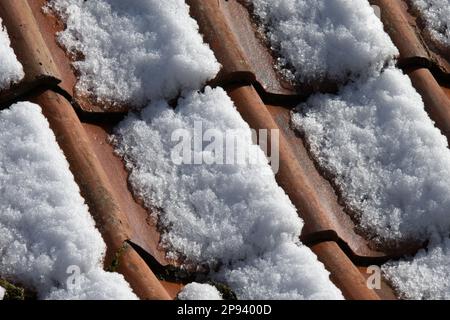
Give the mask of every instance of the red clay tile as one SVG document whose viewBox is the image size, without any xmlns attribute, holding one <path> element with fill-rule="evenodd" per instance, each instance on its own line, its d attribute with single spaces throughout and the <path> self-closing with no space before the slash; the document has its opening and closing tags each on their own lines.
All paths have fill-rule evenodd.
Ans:
<svg viewBox="0 0 450 320">
<path fill-rule="evenodd" d="M 400 52 L 400 60 L 399 62 L 402 66 L 427 64 L 429 59 L 428 53 L 419 36 L 411 25 L 411 20 L 406 12 L 407 8 L 405 4 L 401 1 L 395 0 L 370 0 L 371 4 L 379 6 L 381 9 L 381 19 L 385 27 L 385 29 Z"/>
<path fill-rule="evenodd" d="M 359 265 L 384 262 L 387 258 L 415 252 L 421 245 L 412 243 L 410 247 L 376 249 L 363 235 L 359 235 L 345 207 L 324 173 L 319 171 L 309 155 L 302 138 L 290 126 L 290 111 L 294 105 L 285 101 L 282 97 L 299 97 L 309 94 L 314 90 L 333 91 L 333 84 L 317 84 L 312 87 L 301 86 L 294 88 L 282 80 L 273 67 L 274 57 L 256 30 L 249 9 L 238 0 L 220 1 L 186 0 L 191 6 L 191 13 L 197 20 L 207 41 L 224 67 L 213 84 L 225 86 L 244 119 L 255 129 L 280 129 L 280 169 L 276 178 L 295 204 L 305 222 L 301 241 L 310 246 L 331 273 L 332 280 L 348 299 L 391 299 L 396 297 L 384 281 L 380 290 L 371 290 L 366 286 L 367 270 Z M 134 198 L 127 185 L 128 175 L 121 160 L 114 153 L 113 147 L 107 141 L 111 128 L 117 122 L 108 114 L 93 120 L 86 113 L 102 113 L 106 109 L 74 90 L 76 78 L 70 59 L 55 41 L 55 34 L 64 27 L 55 17 L 44 14 L 41 9 L 46 0 L 16 0 L 0 2 L 0 16 L 5 20 L 16 52 L 27 73 L 26 83 L 47 88 L 55 88 L 60 79 L 59 89 L 81 109 L 82 122 L 65 98 L 49 91 L 38 94 L 33 100 L 41 105 L 69 162 L 76 179 L 108 247 L 105 265 L 110 265 L 117 253 L 121 251 L 119 268 L 140 298 L 157 299 L 174 298 L 183 285 L 177 283 L 158 280 L 139 252 L 141 248 L 163 266 L 178 264 L 167 260 L 159 245 L 159 234 L 154 221 L 149 220 L 148 212 L 139 200 Z M 370 0 L 382 8 L 382 15 L 386 28 L 401 52 L 400 66 L 431 67 L 443 74 L 449 70 L 440 56 L 429 50 L 416 27 L 415 18 L 408 13 L 404 2 L 397 0 Z M 408 72 L 416 88 L 421 94 L 431 116 L 446 135 L 450 132 L 449 87 L 438 83 L 428 69 L 418 68 Z M 18 86 L 7 96 L 0 95 L 0 100 L 16 98 L 34 86 L 29 86 L 22 90 Z M 122 112 L 128 110 L 127 105 L 113 111 Z M 266 103 L 272 99 L 280 102 L 271 106 Z M 129 241 L 140 248 L 130 246 Z"/>
<path fill-rule="evenodd" d="M 45 14 L 42 8 L 44 7 L 48 0 L 28 0 L 28 3 L 32 11 L 40 32 L 48 49 L 51 53 L 52 57 L 56 64 L 61 78 L 60 77 L 61 82 L 58 86 L 65 91 L 71 96 L 74 96 L 74 87 L 77 80 L 69 58 L 67 57 L 66 52 L 57 42 L 56 37 L 57 33 L 64 30 L 64 24 L 51 14 Z"/>
<path fill-rule="evenodd" d="M 217 59 L 222 64 L 222 68 L 217 78 L 217 82 L 221 84 L 234 82 L 239 83 L 253 83 L 256 79 L 252 68 L 251 68 L 234 32 L 230 28 L 222 10 L 223 6 L 221 1 L 186 0 L 186 2 L 190 7 L 190 13 L 197 21 L 204 36 L 205 40 L 211 47 L 214 52 Z"/>
<path fill-rule="evenodd" d="M 156 277 L 149 267 L 137 253 L 134 249 L 129 246 L 127 246 L 120 257 L 118 269 L 117 271 L 124 275 L 125 278 L 133 289 L 136 294 L 140 299 L 151 300 L 168 300 L 172 299 L 173 293 L 173 288 L 170 288 L 171 295 L 166 289 L 160 281 Z"/>
<path fill-rule="evenodd" d="M 47 0 L 28 0 L 29 7 L 31 7 L 39 30 L 46 45 L 50 51 L 59 71 L 61 82 L 58 87 L 63 90 L 67 96 L 70 96 L 72 100 L 71 103 L 78 108 L 86 112 L 102 113 L 107 111 L 109 113 L 121 113 L 129 111 L 130 107 L 126 105 L 119 106 L 110 104 L 106 102 L 98 102 L 96 99 L 76 90 L 76 84 L 77 80 L 76 73 L 71 64 L 74 61 L 83 57 L 69 56 L 63 48 L 57 43 L 56 34 L 64 29 L 64 24 L 56 17 L 49 13 L 44 13 L 42 9 Z M 22 2 L 28 2 L 25 0 L 19 0 Z"/>
<path fill-rule="evenodd" d="M 390 286 L 388 282 L 382 277 L 381 276 L 380 283 L 380 287 L 378 288 L 373 288 L 373 291 L 383 300 L 397 300 L 397 297 L 394 291 Z M 357 267 L 363 276 L 366 280 L 366 284 L 368 279 L 370 282 L 370 277 L 374 275 L 374 271 L 365 266 L 357 266 Z M 378 267 L 380 266 L 375 266 Z"/>
<path fill-rule="evenodd" d="M 116 123 L 113 121 L 99 121 L 90 123 L 85 121 L 81 123 L 88 138 L 91 149 L 96 156 L 99 164 L 106 173 L 114 194 L 114 198 L 121 211 L 125 213 L 129 226 L 128 240 L 132 242 L 140 247 L 155 258 L 161 265 L 168 265 L 169 261 L 166 260 L 164 251 L 159 247 L 160 235 L 157 229 L 156 222 L 150 218 L 148 210 L 144 209 L 143 205 L 139 200 L 134 198 L 132 193 L 128 187 L 128 174 L 122 161 L 114 152 L 113 146 L 109 143 L 108 139 L 111 128 Z M 176 264 L 172 260 L 171 264 Z"/>
<path fill-rule="evenodd" d="M 341 205 L 329 182 L 318 172 L 307 152 L 303 141 L 290 127 L 290 112 L 287 108 L 272 106 L 266 106 L 252 86 L 228 86 L 227 91 L 245 121 L 255 130 L 264 129 L 280 129 L 279 147 L 280 165 L 276 178 L 278 183 L 286 192 L 297 208 L 305 223 L 302 235 L 302 241 L 308 244 L 323 241 L 335 241 L 349 250 L 353 259 L 366 262 L 383 261 L 390 257 L 397 257 L 407 253 L 413 253 L 422 246 L 418 244 L 411 244 L 411 247 L 391 248 L 381 248 L 377 250 L 370 242 L 356 233 L 354 224 Z"/>
<path fill-rule="evenodd" d="M 444 92 L 445 94 L 448 98 L 449 100 L 450 98 L 450 84 L 441 84 L 441 88 Z"/>
<path fill-rule="evenodd" d="M 425 26 L 425 22 L 422 17 L 420 13 L 413 9 L 412 0 L 403 0 L 406 4 L 408 8 L 408 12 L 414 22 L 414 26 L 420 31 L 420 35 L 435 58 L 440 65 L 440 68 L 444 70 L 448 73 L 450 72 L 450 47 L 446 46 L 438 41 L 427 32 Z"/>
<path fill-rule="evenodd" d="M 0 104 L 6 104 L 29 92 L 38 87 L 44 87 L 48 88 L 57 85 L 60 81 L 60 76 L 51 54 L 44 41 L 32 12 L 26 0 L 16 0 L 12 1 L 0 1 L 0 15 L 6 27 L 11 40 L 11 43 L 19 61 L 22 63 L 26 77 L 18 84 L 6 91 L 0 93 Z"/>
<path fill-rule="evenodd" d="M 275 101 L 297 101 L 319 88 L 325 91 L 336 91 L 335 85 L 325 88 L 323 83 L 317 84 L 297 86 L 285 80 L 275 68 L 276 58 L 259 31 L 251 14 L 251 9 L 245 1 L 233 0 L 204 1 L 200 0 L 186 0 L 191 8 L 190 13 L 199 23 L 200 31 L 204 36 L 205 41 L 210 45 L 218 60 L 224 66 L 213 84 L 222 86 L 233 83 L 251 84 L 259 90 L 266 100 Z"/>
<path fill-rule="evenodd" d="M 417 24 L 416 18 L 411 15 L 408 10 L 408 6 L 406 2 L 401 0 L 368 0 L 372 4 L 381 7 L 381 19 L 387 32 L 399 50 L 400 56 L 398 64 L 401 68 L 410 67 L 422 67 L 431 68 L 435 72 L 441 76 L 450 79 L 450 64 L 448 58 L 443 57 L 439 52 L 433 51 L 427 43 L 426 38 L 419 28 Z"/>
</svg>

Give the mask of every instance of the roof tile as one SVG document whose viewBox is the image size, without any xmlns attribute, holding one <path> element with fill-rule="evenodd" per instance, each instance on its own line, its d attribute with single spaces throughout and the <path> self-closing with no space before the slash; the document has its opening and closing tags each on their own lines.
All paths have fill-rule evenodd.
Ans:
<svg viewBox="0 0 450 320">
<path fill-rule="evenodd" d="M 4 105 L 16 99 L 21 95 L 29 92 L 37 87 L 53 86 L 59 83 L 60 76 L 51 54 L 46 45 L 43 39 L 28 3 L 24 0 L 19 0 L 15 1 L 4 1 L 0 2 L 0 14 L 7 29 L 11 40 L 11 44 L 17 56 L 18 60 L 22 63 L 26 77 L 19 83 L 13 86 L 9 90 L 0 93 L 0 105 Z"/>
<path fill-rule="evenodd" d="M 121 159 L 117 157 L 108 141 L 109 130 L 121 117 L 103 116 L 105 108 L 75 91 L 76 74 L 71 66 L 72 60 L 56 42 L 56 33 L 65 27 L 56 17 L 42 13 L 41 9 L 46 0 L 0 1 L 0 15 L 8 29 L 14 50 L 24 67 L 26 77 L 21 83 L 0 94 L 0 105 L 4 106 L 16 99 L 30 97 L 41 106 L 69 162 L 70 166 L 108 247 L 105 265 L 111 264 L 119 251 L 119 268 L 141 298 L 173 299 L 181 286 L 180 281 L 159 281 L 155 275 L 160 267 L 177 266 L 177 261 L 168 261 L 159 245 L 159 233 L 155 223 L 148 219 L 148 212 L 132 194 L 127 183 L 128 176 Z M 191 15 L 197 19 L 201 30 L 223 68 L 212 84 L 224 86 L 244 119 L 255 129 L 280 129 L 280 170 L 275 178 L 293 201 L 305 222 L 301 241 L 310 246 L 331 273 L 331 278 L 348 299 L 392 299 L 395 295 L 384 281 L 381 290 L 372 291 L 366 287 L 366 266 L 371 263 L 381 264 L 387 259 L 415 252 L 421 245 L 413 244 L 408 248 L 377 248 L 357 230 L 338 194 L 325 174 L 319 170 L 309 154 L 303 138 L 290 128 L 290 111 L 299 101 L 315 91 L 336 91 L 335 84 L 300 85 L 296 87 L 286 82 L 273 67 L 276 57 L 258 33 L 249 8 L 240 0 L 216 1 L 186 0 L 191 7 Z M 404 68 L 424 100 L 428 113 L 445 135 L 450 139 L 450 87 L 447 83 L 450 78 L 450 59 L 447 51 L 435 45 L 420 29 L 420 17 L 415 17 L 410 13 L 406 2 L 399 0 L 369 0 L 373 4 L 380 6 L 384 25 L 400 52 L 399 66 Z M 157 266 L 152 266 L 136 246 L 155 259 Z M 122 113 L 130 106 L 123 106 L 113 111 Z M 78 116 L 73 107 L 78 107 Z"/>
</svg>

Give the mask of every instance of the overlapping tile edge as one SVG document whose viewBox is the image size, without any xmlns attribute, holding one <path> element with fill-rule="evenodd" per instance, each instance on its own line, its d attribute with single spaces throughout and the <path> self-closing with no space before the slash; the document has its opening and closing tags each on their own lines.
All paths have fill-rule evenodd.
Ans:
<svg viewBox="0 0 450 320">
<path fill-rule="evenodd" d="M 0 54 L 2 58 L 2 63 L 0 66 L 0 91 L 8 90 L 12 84 L 16 83 L 22 80 L 24 76 L 23 66 L 21 64 L 18 60 L 11 46 L 10 40 L 6 29 L 3 25 L 2 19 L 0 17 Z"/>
<path fill-rule="evenodd" d="M 300 295 L 301 291 L 301 288 L 295 288 L 294 292 L 295 291 L 298 291 Z M 142 192 L 139 192 L 139 194 L 142 194 Z M 298 219 L 297 216 L 296 218 Z M 332 292 L 331 290 L 330 292 Z M 230 107 L 231 107 L 231 106 L 230 105 Z M 133 174 L 133 173 L 132 172 L 132 174 Z M 163 209 L 164 209 L 164 208 L 163 207 Z M 168 213 L 167 212 L 167 214 L 168 214 Z M 299 231 L 298 230 L 298 232 L 299 232 Z"/>
<path fill-rule="evenodd" d="M 115 200 L 111 198 L 111 189 L 106 181 L 106 175 L 99 164 L 92 149 L 88 146 L 86 134 L 82 128 L 81 124 L 72 107 L 65 99 L 52 91 L 58 89 L 42 79 L 42 87 L 37 91 L 30 91 L 34 88 L 29 88 L 25 93 L 32 95 L 24 98 L 33 100 L 43 107 L 43 111 L 56 135 L 59 144 L 69 161 L 73 173 L 83 192 L 84 196 L 89 204 L 91 211 L 103 236 L 107 243 L 108 261 L 104 261 L 106 266 L 110 264 L 123 273 L 132 286 L 134 290 L 141 298 L 168 299 L 168 294 L 142 259 L 126 242 L 127 236 L 123 234 L 126 223 L 118 210 Z M 30 22 L 19 27 L 30 33 L 23 36 L 14 37 L 13 42 L 21 48 L 30 49 L 20 53 L 31 55 L 27 59 L 26 70 L 26 78 L 29 71 L 33 74 L 36 69 L 52 69 L 52 60 L 40 60 L 42 51 L 35 51 L 35 46 L 27 40 L 34 34 L 39 33 L 39 29 L 36 24 L 26 1 L 16 1 L 14 2 L 1 3 L 1 11 L 17 12 L 14 22 L 19 23 L 24 20 Z M 75 280 L 81 280 L 75 284 L 90 285 L 82 274 L 74 274 Z M 69 282 L 63 282 L 58 285 L 69 289 Z M 58 272 L 63 274 L 63 266 L 59 266 Z M 32 65 L 29 61 L 35 61 L 39 66 Z M 62 299 L 65 288 L 58 296 Z M 29 289 L 32 284 L 23 284 Z M 19 88 L 20 94 L 24 94 Z M 131 294 L 128 298 L 135 296 Z M 37 57 L 32 56 L 37 53 Z M 14 87 L 10 90 L 18 89 Z"/>
<path fill-rule="evenodd" d="M 0 245 L 2 249 L 0 260 L 1 276 L 11 281 L 22 284 L 37 291 L 38 297 L 42 299 L 131 299 L 136 298 L 121 274 L 104 272 L 102 265 L 106 247 L 87 208 L 70 171 L 69 166 L 39 106 L 26 102 L 20 102 L 0 112 L 0 122 L 2 130 L 0 137 L 1 160 L 0 181 L 1 190 L 0 203 Z M 71 286 L 66 273 L 70 267 L 79 276 Z"/>
</svg>

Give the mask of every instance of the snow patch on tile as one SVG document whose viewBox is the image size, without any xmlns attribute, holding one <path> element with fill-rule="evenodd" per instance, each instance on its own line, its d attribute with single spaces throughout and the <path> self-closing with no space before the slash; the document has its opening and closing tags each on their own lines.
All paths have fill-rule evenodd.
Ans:
<svg viewBox="0 0 450 320">
<path fill-rule="evenodd" d="M 393 285 L 402 298 L 418 300 L 450 300 L 450 238 L 442 240 L 433 240 L 426 250 L 421 250 L 413 257 L 397 261 L 393 261 L 389 262 L 383 266 L 383 272 L 387 278 Z"/>
<path fill-rule="evenodd" d="M 297 215 L 296 210 L 283 190 L 276 184 L 273 173 L 266 162 L 252 165 L 247 162 L 233 165 L 214 164 L 208 165 L 174 164 L 171 155 L 181 140 L 172 138 L 172 133 L 179 129 L 187 129 L 192 138 L 196 121 L 202 123 L 202 134 L 209 129 L 230 133 L 239 142 L 240 152 L 247 153 L 246 149 L 253 149 L 255 153 L 262 153 L 258 146 L 253 144 L 250 129 L 235 109 L 230 99 L 221 88 L 215 89 L 207 88 L 205 94 L 194 92 L 179 100 L 176 111 L 169 107 L 164 100 L 151 104 L 140 114 L 130 114 L 115 130 L 118 153 L 125 158 L 130 175 L 129 179 L 135 191 L 144 201 L 147 207 L 160 208 L 163 213 L 159 218 L 163 225 L 170 228 L 170 232 L 162 236 L 163 240 L 170 244 L 175 250 L 183 253 L 188 259 L 214 262 L 219 259 L 230 260 L 243 258 L 255 251 L 262 251 L 275 246 L 280 242 L 286 240 L 295 241 L 303 224 Z M 200 150 L 205 157 L 210 155 L 205 142 Z M 277 217 L 275 223 L 274 218 L 275 212 Z"/>
<path fill-rule="evenodd" d="M 178 299 L 183 300 L 223 300 L 222 296 L 215 286 L 207 284 L 202 284 L 193 282 L 186 285 L 178 295 Z"/>
<path fill-rule="evenodd" d="M 374 12 L 367 0 L 356 1 L 352 0 L 318 0 L 314 1 L 304 0 L 252 0 L 256 16 L 260 19 L 266 30 L 267 35 L 273 47 L 281 56 L 280 64 L 285 65 L 295 70 L 295 78 L 301 82 L 312 82 L 325 80 L 338 81 L 346 81 L 349 75 L 357 76 L 370 70 L 380 69 L 384 64 L 399 53 L 383 29 L 383 25 Z"/>
<path fill-rule="evenodd" d="M 411 239 L 426 240 L 434 234 L 447 235 L 450 229 L 450 219 L 448 213 L 450 206 L 450 155 L 447 140 L 436 127 L 425 111 L 421 97 L 413 88 L 410 79 L 399 70 L 394 68 L 389 68 L 382 73 L 367 80 L 354 83 L 342 88 L 339 95 L 318 94 L 313 96 L 293 114 L 292 120 L 295 127 L 306 135 L 306 139 L 315 158 L 324 169 L 333 175 L 333 180 L 340 190 L 345 201 L 357 214 L 357 218 L 364 231 L 382 241 L 390 240 L 395 241 Z"/>
<path fill-rule="evenodd" d="M 23 79 L 24 75 L 23 68 L 21 64 L 17 59 L 16 55 L 11 47 L 11 43 L 6 28 L 2 24 L 2 20 L 0 17 L 0 91 L 9 89 L 11 85 L 16 83 Z"/>
<path fill-rule="evenodd" d="M 264 255 L 275 256 L 284 243 L 303 248 L 297 251 L 293 249 L 285 254 L 280 254 L 278 264 L 292 267 L 308 265 L 311 270 L 322 276 L 308 282 L 296 279 L 291 276 L 307 277 L 276 265 L 273 269 L 274 276 L 289 280 L 279 284 L 266 293 L 264 298 L 269 299 L 280 291 L 293 292 L 297 289 L 298 297 L 325 296 L 317 291 L 325 290 L 336 299 L 343 297 L 328 278 L 328 273 L 312 254 L 303 254 L 308 249 L 297 242 L 303 223 L 298 216 L 295 208 L 285 193 L 277 184 L 273 173 L 261 149 L 253 143 L 250 129 L 235 108 L 232 102 L 222 88 L 212 89 L 207 87 L 204 93 L 194 92 L 186 93 L 179 101 L 175 110 L 162 101 L 152 103 L 139 114 L 131 114 L 116 127 L 114 140 L 118 153 L 124 158 L 130 174 L 130 182 L 135 192 L 149 208 L 157 208 L 159 212 L 159 221 L 167 231 L 161 237 L 166 247 L 196 263 L 222 264 L 222 268 L 233 270 L 235 265 L 239 269 Z M 180 141 L 171 137 L 178 128 L 189 131 L 189 139 L 194 138 L 196 121 L 202 123 L 202 133 L 209 129 L 230 134 L 240 143 L 224 151 L 256 155 L 253 160 L 232 164 L 175 164 L 172 160 L 172 152 Z M 233 280 L 232 289 L 239 289 L 241 297 L 257 297 L 255 293 L 245 291 L 246 275 Z M 261 291 L 268 288 L 268 281 L 261 276 L 252 283 L 253 288 L 261 286 Z M 207 158 L 212 156 L 208 143 L 203 143 L 198 152 Z M 195 153 L 194 144 L 190 146 Z M 289 284 L 289 290 L 283 287 Z"/>
<path fill-rule="evenodd" d="M 80 93 L 90 95 L 102 102 L 131 105 L 137 107 L 145 106 L 149 100 L 156 100 L 161 98 L 170 99 L 175 97 L 184 89 L 196 89 L 201 87 L 203 83 L 215 76 L 220 67 L 209 47 L 204 43 L 196 22 L 189 15 L 189 9 L 183 0 L 162 1 L 158 0 L 98 0 L 94 1 L 74 0 L 50 0 L 47 6 L 56 12 L 66 24 L 68 28 L 59 34 L 58 39 L 72 54 L 81 53 L 85 58 L 73 63 L 80 75 L 76 88 Z"/>
<path fill-rule="evenodd" d="M 0 201 L 0 276 L 18 283 L 37 291 L 39 298 L 46 299 L 51 298 L 66 299 L 70 298 L 91 299 L 137 299 L 122 275 L 105 272 L 102 265 L 106 247 L 99 233 L 69 169 L 69 165 L 59 147 L 46 119 L 42 114 L 39 106 L 26 102 L 20 102 L 0 112 Z M 79 267 L 80 277 L 71 277 L 67 272 L 69 266 Z"/>
<path fill-rule="evenodd" d="M 6 291 L 3 287 L 0 286 L 0 300 L 3 300 L 5 295 Z"/>
<path fill-rule="evenodd" d="M 433 38 L 441 43 L 446 46 L 450 48 L 450 2 L 447 0 L 412 0 L 412 4 L 414 9 L 418 10 L 425 21 L 427 31 Z"/>
</svg>

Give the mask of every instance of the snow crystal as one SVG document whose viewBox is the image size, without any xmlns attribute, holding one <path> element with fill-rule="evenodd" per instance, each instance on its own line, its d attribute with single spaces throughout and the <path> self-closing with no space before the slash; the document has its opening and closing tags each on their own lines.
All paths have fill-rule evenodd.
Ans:
<svg viewBox="0 0 450 320">
<path fill-rule="evenodd" d="M 183 300 L 223 300 L 222 296 L 219 292 L 216 287 L 208 284 L 202 284 L 193 282 L 186 285 L 178 295 L 178 299 Z"/>
<path fill-rule="evenodd" d="M 292 117 L 294 126 L 304 133 L 313 154 L 323 168 L 333 175 L 333 180 L 339 188 L 345 201 L 356 213 L 362 227 L 368 234 L 373 234 L 379 240 L 397 240 L 414 239 L 425 240 L 435 233 L 445 235 L 450 229 L 450 219 L 448 213 L 450 206 L 450 152 L 447 147 L 447 140 L 440 132 L 424 110 L 424 105 L 420 96 L 413 88 L 410 79 L 398 69 L 389 68 L 377 76 L 342 88 L 338 96 L 319 94 L 311 97 Z"/>
<path fill-rule="evenodd" d="M 160 209 L 159 221 L 167 231 L 162 236 L 164 244 L 192 261 L 202 263 L 223 263 L 224 268 L 238 260 L 255 259 L 259 256 L 271 252 L 274 256 L 281 244 L 289 243 L 296 247 L 303 224 L 289 198 L 277 184 L 273 173 L 261 149 L 253 143 L 250 129 L 241 117 L 223 88 L 212 89 L 207 87 L 204 93 L 192 92 L 179 99 L 176 110 L 168 106 L 165 101 L 154 102 L 139 114 L 130 114 L 115 130 L 114 138 L 118 153 L 124 157 L 130 174 L 130 183 L 136 193 L 148 207 Z M 238 143 L 224 151 L 256 155 L 251 159 L 233 164 L 221 164 L 217 162 L 199 164 L 175 163 L 172 153 L 181 140 L 172 138 L 177 129 L 183 129 L 193 143 L 186 146 L 197 155 L 201 155 L 206 159 L 213 157 L 208 143 L 200 143 L 200 150 L 195 149 L 195 122 L 202 124 L 200 135 L 211 129 L 217 133 L 230 134 Z M 273 269 L 277 277 L 289 279 L 271 290 L 284 290 L 283 285 L 302 285 L 288 291 L 298 290 L 298 297 L 324 296 L 316 290 L 326 290 L 335 298 L 343 297 L 328 278 L 328 273 L 317 260 L 305 258 L 299 253 L 310 249 L 304 248 L 298 251 L 299 256 L 292 258 L 289 254 L 281 255 L 279 263 L 288 266 L 292 260 L 298 265 L 307 264 L 322 276 L 314 278 L 314 284 L 305 285 L 307 281 L 292 279 L 292 275 L 304 277 L 301 272 L 294 273 L 282 268 Z M 260 290 L 269 290 L 266 279 L 258 278 L 253 287 L 263 286 Z M 241 296 L 257 296 L 251 293 L 245 294 L 245 286 L 236 280 L 233 285 L 240 289 Z M 266 298 L 277 295 L 267 291 Z M 293 255 L 298 253 L 294 250 L 290 250 Z"/>
<path fill-rule="evenodd" d="M 420 299 L 428 300 L 433 299 L 450 300 L 450 239 L 446 238 L 445 240 L 441 241 L 434 240 L 429 246 L 427 250 L 422 250 L 417 253 L 415 257 L 398 261 L 393 261 L 389 262 L 383 266 L 383 271 L 388 280 L 391 282 L 402 298 L 413 299 L 417 300 Z"/>
<path fill-rule="evenodd" d="M 0 91 L 8 89 L 11 85 L 20 81 L 24 77 L 24 73 L 23 68 L 16 56 L 11 46 L 10 39 L 5 28 L 2 25 L 2 20 L 0 17 Z"/>
<path fill-rule="evenodd" d="M 370 69 L 378 69 L 386 62 L 399 53 L 388 36 L 383 30 L 383 25 L 374 12 L 367 0 L 356 1 L 352 0 L 318 0 L 314 1 L 304 0 L 252 0 L 255 9 L 255 13 L 267 30 L 267 35 L 273 47 L 282 56 L 281 61 L 295 70 L 295 77 L 302 82 L 311 82 L 320 80 L 346 81 L 349 75 L 356 76 Z"/>
<path fill-rule="evenodd" d="M 42 114 L 39 106 L 26 102 L 21 102 L 0 113 L 0 276 L 36 290 L 40 298 L 123 299 L 132 299 L 136 298 L 122 276 L 105 272 L 102 268 L 103 259 L 106 248 L 69 169 L 69 165 L 58 145 L 47 121 Z"/>
<path fill-rule="evenodd" d="M 197 89 L 205 82 L 215 76 L 220 67 L 209 47 L 203 41 L 198 31 L 198 25 L 189 15 L 189 9 L 183 0 L 162 1 L 158 0 L 98 0 L 94 1 L 74 0 L 50 0 L 48 6 L 59 14 L 67 26 L 66 30 L 59 34 L 58 39 L 72 54 L 83 54 L 84 59 L 75 62 L 74 66 L 80 74 L 76 89 L 83 94 L 91 95 L 101 102 L 122 103 L 140 107 L 145 105 L 148 101 L 163 98 L 174 98 L 182 89 Z"/>
<path fill-rule="evenodd" d="M 450 2 L 447 0 L 412 0 L 413 7 L 420 12 L 420 15 L 424 18 L 427 32 L 435 39 L 444 45 L 450 48 Z"/>
<path fill-rule="evenodd" d="M 2 287 L 0 285 L 0 300 L 3 300 L 4 296 L 5 296 L 6 290 Z"/>
</svg>

